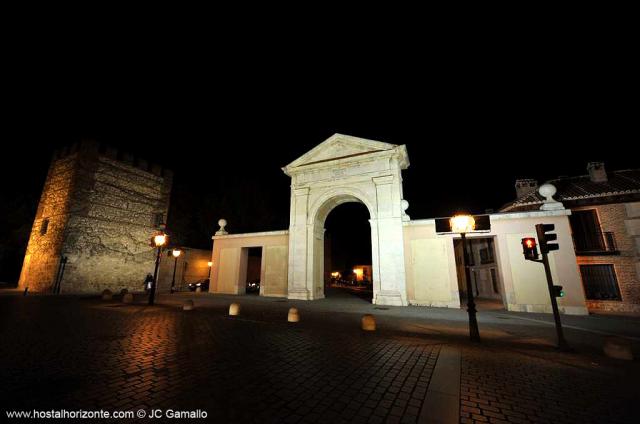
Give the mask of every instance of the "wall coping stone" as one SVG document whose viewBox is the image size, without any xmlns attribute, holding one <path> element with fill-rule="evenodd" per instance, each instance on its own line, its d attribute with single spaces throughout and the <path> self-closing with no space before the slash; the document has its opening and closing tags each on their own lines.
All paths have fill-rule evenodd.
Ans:
<svg viewBox="0 0 640 424">
<path fill-rule="evenodd" d="M 269 236 L 286 235 L 290 234 L 288 230 L 282 230 L 278 231 L 257 232 L 251 233 L 234 234 L 220 235 L 216 235 L 212 236 L 212 240 L 225 239 L 239 238 L 248 237 L 258 237 Z"/>
<path fill-rule="evenodd" d="M 567 209 L 565 210 L 556 210 L 544 211 L 540 210 L 536 211 L 530 211 L 507 213 L 503 213 L 489 214 L 492 221 L 515 219 L 534 218 L 561 216 L 566 216 L 571 215 L 571 211 Z M 420 219 L 403 222 L 404 227 L 405 226 L 435 225 L 435 218 L 431 218 L 427 219 Z"/>
</svg>

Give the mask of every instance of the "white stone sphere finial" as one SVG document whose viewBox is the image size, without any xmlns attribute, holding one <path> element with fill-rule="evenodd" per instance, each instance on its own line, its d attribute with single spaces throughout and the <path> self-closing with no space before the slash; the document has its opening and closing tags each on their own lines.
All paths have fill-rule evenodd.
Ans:
<svg viewBox="0 0 640 424">
<path fill-rule="evenodd" d="M 542 210 L 561 210 L 565 208 L 562 203 L 553 199 L 553 197 L 557 191 L 556 187 L 552 184 L 546 183 L 541 185 L 538 190 L 539 194 L 545 198 L 543 205 L 539 208 Z"/>
<path fill-rule="evenodd" d="M 541 185 L 539 189 L 539 193 L 544 197 L 545 197 L 547 201 L 553 201 L 553 196 L 555 195 L 557 191 L 556 187 L 552 184 L 548 183 L 544 183 L 546 184 Z"/>
<path fill-rule="evenodd" d="M 220 227 L 220 229 L 214 234 L 219 235 L 224 235 L 228 234 L 228 233 L 225 228 L 227 224 L 227 223 L 226 219 L 222 218 L 220 220 L 219 218 L 218 224 Z"/>
<path fill-rule="evenodd" d="M 405 211 L 407 210 L 409 206 L 409 202 L 407 200 L 403 199 L 402 200 L 401 202 L 402 210 Z"/>
</svg>

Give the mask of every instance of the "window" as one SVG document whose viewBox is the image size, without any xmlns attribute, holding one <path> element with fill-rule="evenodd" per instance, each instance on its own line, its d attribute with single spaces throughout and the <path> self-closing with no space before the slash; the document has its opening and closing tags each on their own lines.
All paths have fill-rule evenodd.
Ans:
<svg viewBox="0 0 640 424">
<path fill-rule="evenodd" d="M 479 251 L 482 265 L 483 264 L 487 264 L 492 263 L 494 262 L 493 253 L 492 249 L 490 247 L 488 248 L 483 248 Z"/>
<path fill-rule="evenodd" d="M 44 235 L 47 233 L 49 224 L 49 218 L 45 218 L 42 222 L 40 228 L 40 235 Z"/>
<path fill-rule="evenodd" d="M 580 265 L 580 270 L 587 300 L 621 300 L 621 295 L 619 289 L 618 284 L 613 265 L 607 264 L 603 265 Z"/>
<path fill-rule="evenodd" d="M 605 244 L 595 208 L 589 210 L 585 210 L 573 211 L 569 218 L 574 240 L 576 251 L 580 252 L 597 251 L 605 251 Z"/>
<path fill-rule="evenodd" d="M 487 247 L 479 250 L 480 257 L 481 261 L 481 264 L 487 264 L 492 263 L 494 262 L 493 247 L 493 239 L 489 238 L 487 240 L 486 238 Z"/>
</svg>

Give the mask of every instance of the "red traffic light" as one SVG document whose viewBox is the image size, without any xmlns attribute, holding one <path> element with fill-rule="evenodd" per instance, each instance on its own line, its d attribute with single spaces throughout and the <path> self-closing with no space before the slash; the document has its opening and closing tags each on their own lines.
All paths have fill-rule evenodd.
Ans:
<svg viewBox="0 0 640 424">
<path fill-rule="evenodd" d="M 536 239 L 532 237 L 523 238 L 521 242 L 523 247 L 523 253 L 526 260 L 537 260 L 538 258 L 537 244 Z"/>
</svg>

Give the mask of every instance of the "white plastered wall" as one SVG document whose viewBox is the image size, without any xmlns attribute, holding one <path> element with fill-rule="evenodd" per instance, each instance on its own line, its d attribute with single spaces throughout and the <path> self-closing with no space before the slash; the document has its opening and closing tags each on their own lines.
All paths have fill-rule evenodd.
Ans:
<svg viewBox="0 0 640 424">
<path fill-rule="evenodd" d="M 245 290 L 248 248 L 255 247 L 262 247 L 260 295 L 267 296 L 286 297 L 287 293 L 288 231 L 275 231 L 271 232 L 224 235 L 214 236 L 212 259 L 211 281 L 209 291 L 213 293 L 236 294 L 243 294 Z"/>
<path fill-rule="evenodd" d="M 491 231 L 487 233 L 469 234 L 468 237 L 495 237 L 496 258 L 505 306 L 510 311 L 543 312 L 551 312 L 550 300 L 544 270 L 541 264 L 525 260 L 522 253 L 521 238 L 536 236 L 535 225 L 540 223 L 554 224 L 560 250 L 550 253 L 550 263 L 555 284 L 563 286 L 565 297 L 557 299 L 561 312 L 569 314 L 588 314 L 572 241 L 568 218 L 570 211 L 565 210 L 558 211 L 539 211 L 491 215 Z M 431 219 L 406 222 L 404 227 L 405 261 L 407 280 L 407 294 L 409 303 L 418 305 L 460 307 L 453 243 L 454 235 L 436 235 L 435 230 L 435 221 Z"/>
</svg>

